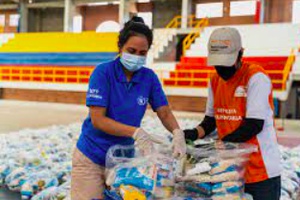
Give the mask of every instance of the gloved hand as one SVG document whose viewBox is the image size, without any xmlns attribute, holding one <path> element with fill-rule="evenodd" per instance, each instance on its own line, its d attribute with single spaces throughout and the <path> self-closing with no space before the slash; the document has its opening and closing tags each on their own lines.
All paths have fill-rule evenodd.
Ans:
<svg viewBox="0 0 300 200">
<path fill-rule="evenodd" d="M 154 149 L 154 147 L 152 139 L 150 135 L 144 129 L 140 128 L 138 128 L 135 132 L 133 136 L 134 141 L 135 139 L 136 144 L 140 151 L 141 151 L 142 155 L 147 155 L 151 154 Z"/>
<path fill-rule="evenodd" d="M 185 134 L 182 130 L 178 129 L 175 129 L 173 132 L 173 145 L 172 143 L 173 149 L 173 156 L 176 158 L 181 158 L 186 155 L 186 149 Z"/>
<path fill-rule="evenodd" d="M 184 130 L 185 138 L 186 142 L 188 140 L 194 141 L 198 139 L 198 131 L 195 127 L 194 129 L 188 129 Z"/>
</svg>

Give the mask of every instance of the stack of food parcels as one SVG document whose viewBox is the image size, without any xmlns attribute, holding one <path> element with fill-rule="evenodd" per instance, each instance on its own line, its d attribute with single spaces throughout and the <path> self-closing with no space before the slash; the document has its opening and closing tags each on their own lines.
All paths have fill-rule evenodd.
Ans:
<svg viewBox="0 0 300 200">
<path fill-rule="evenodd" d="M 166 150 L 156 151 L 151 155 L 144 156 L 140 154 L 139 150 L 134 147 L 136 146 L 123 146 L 117 145 L 108 150 L 106 161 L 106 184 L 108 188 L 106 192 L 107 199 L 120 200 L 141 199 L 165 199 L 172 198 L 174 193 L 175 176 L 174 169 L 174 161 L 172 158 L 170 148 L 166 148 Z"/>
<path fill-rule="evenodd" d="M 0 157 L 0 187 L 7 187 L 10 191 L 20 192 L 20 197 L 24 200 L 32 199 L 39 200 L 54 200 L 65 199 L 69 196 L 72 164 L 71 161 L 72 150 L 80 128 L 79 124 L 73 124 L 75 125 L 63 126 L 54 126 L 46 129 L 32 130 L 25 130 L 14 133 L 2 135 L 0 137 L 0 144 L 1 148 Z"/>
<path fill-rule="evenodd" d="M 283 170 L 281 178 L 282 180 L 281 196 L 281 200 L 299 200 L 300 198 L 300 192 L 299 188 L 300 184 L 300 146 L 293 148 L 282 147 L 280 148 L 282 157 L 282 162 Z"/>
<path fill-rule="evenodd" d="M 136 148 L 130 147 L 131 151 L 117 151 L 115 155 L 109 158 L 117 158 L 107 165 L 112 177 L 107 182 L 109 186 L 106 193 L 116 198 L 132 199 L 132 195 L 139 195 L 146 199 L 155 198 L 178 200 L 205 199 L 206 195 L 211 199 L 219 199 L 230 195 L 237 198 L 241 196 L 245 199 L 251 199 L 238 192 L 243 186 L 242 176 L 243 172 L 243 163 L 247 163 L 247 147 L 243 148 L 239 145 L 227 143 L 220 143 L 213 140 L 201 140 L 189 145 L 187 157 L 182 161 L 172 160 L 171 147 L 165 145 L 157 148 L 157 152 L 147 157 L 141 156 Z M 70 180 L 72 151 L 75 147 L 77 138 L 81 131 L 81 123 L 64 126 L 54 126 L 35 130 L 27 129 L 8 134 L 0 134 L 0 187 L 6 187 L 11 190 L 19 192 L 22 199 L 45 200 L 65 200 L 70 199 Z M 282 178 L 281 200 L 296 200 L 300 183 L 300 147 L 290 148 L 281 146 L 283 171 Z M 142 126 L 151 134 L 159 133 L 160 136 L 167 136 L 163 139 L 169 142 L 170 134 L 160 125 L 159 119 L 147 116 L 143 121 Z M 198 121 L 186 118 L 179 118 L 180 127 L 191 128 L 197 125 Z M 142 190 L 136 180 L 142 181 Z M 127 180 L 128 176 L 128 170 L 133 178 Z M 117 182 L 114 177 L 120 177 Z M 233 160 L 237 161 L 232 165 Z M 225 182 L 216 182 L 221 180 Z"/>
<path fill-rule="evenodd" d="M 236 144 L 209 139 L 207 140 L 198 140 L 193 145 L 188 147 L 188 156 L 182 163 L 183 173 L 176 178 L 176 196 L 204 199 L 220 200 L 229 199 L 233 200 L 252 199 L 249 195 L 244 194 L 244 180 L 245 166 L 249 159 L 249 155 L 257 150 L 256 146 L 245 144 Z"/>
<path fill-rule="evenodd" d="M 108 187 L 106 194 L 109 199 L 120 200 L 135 199 L 139 200 L 158 199 L 192 199 L 223 200 L 227 199 L 236 200 L 250 200 L 251 196 L 244 194 L 244 178 L 245 166 L 249 159 L 249 155 L 257 150 L 257 147 L 245 144 L 236 144 L 223 142 L 212 140 L 198 140 L 193 147 L 188 147 L 188 156 L 180 161 L 174 160 L 171 155 L 171 149 L 160 147 L 155 150 L 153 154 L 145 157 L 139 154 L 139 151 L 133 146 L 115 146 L 110 149 L 107 155 L 106 165 L 107 169 L 106 176 L 106 183 Z"/>
</svg>

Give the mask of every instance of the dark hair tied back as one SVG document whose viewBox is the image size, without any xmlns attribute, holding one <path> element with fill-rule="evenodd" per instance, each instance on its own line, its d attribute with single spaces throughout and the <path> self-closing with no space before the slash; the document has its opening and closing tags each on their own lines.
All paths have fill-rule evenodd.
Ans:
<svg viewBox="0 0 300 200">
<path fill-rule="evenodd" d="M 131 20 L 125 23 L 124 28 L 120 31 L 119 36 L 118 47 L 121 49 L 128 40 L 129 38 L 133 36 L 137 36 L 142 35 L 146 37 L 148 42 L 149 47 L 149 49 L 152 44 L 153 40 L 153 34 L 151 29 L 145 24 L 144 20 L 140 17 L 134 16 Z"/>
</svg>

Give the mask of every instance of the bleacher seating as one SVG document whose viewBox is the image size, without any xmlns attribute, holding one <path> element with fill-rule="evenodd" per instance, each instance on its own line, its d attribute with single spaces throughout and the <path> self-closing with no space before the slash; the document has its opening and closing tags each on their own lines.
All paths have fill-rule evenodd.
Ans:
<svg viewBox="0 0 300 200">
<path fill-rule="evenodd" d="M 106 33 L 86 32 L 83 33 L 27 33 L 15 34 L 13 39 L 10 39 L 8 42 L 1 45 L 0 50 L 1 53 L 40 53 L 42 52 L 47 53 L 76 52 L 118 52 L 117 43 L 118 33 Z"/>
<path fill-rule="evenodd" d="M 98 64 L 112 59 L 117 55 L 118 49 L 117 45 L 118 33 L 107 33 L 85 32 L 83 33 L 27 33 L 15 34 L 8 36 L 2 35 L 0 38 L 0 80 L 5 81 L 21 81 L 74 83 L 87 83 L 88 79 L 93 67 Z"/>
<path fill-rule="evenodd" d="M 173 85 L 180 86 L 203 87 L 207 87 L 209 79 L 211 73 L 214 73 L 214 67 L 206 65 L 206 57 L 183 57 L 180 63 L 176 65 L 176 72 L 170 72 L 170 79 L 163 80 L 166 86 L 171 86 Z M 283 73 L 288 57 L 281 56 L 283 57 L 245 57 L 243 62 L 249 62 L 261 65 L 265 69 L 269 75 L 271 79 L 273 84 L 273 88 L 276 90 L 281 90 L 285 87 L 282 81 L 284 77 Z"/>
<path fill-rule="evenodd" d="M 274 89 L 279 91 L 286 90 L 286 77 L 291 69 L 286 65 L 292 49 L 296 49 L 300 43 L 300 25 L 284 24 L 269 24 L 267 25 L 235 26 L 241 33 L 243 40 L 243 47 L 245 48 L 243 61 L 247 62 L 256 63 L 262 66 L 268 73 L 272 81 L 273 87 Z M 219 27 L 207 27 L 204 31 L 187 52 L 186 56 L 182 57 L 180 62 L 176 66 L 175 70 L 170 72 L 169 78 L 163 80 L 164 86 L 191 87 L 206 88 L 209 80 L 210 74 L 214 72 L 214 68 L 206 65 L 207 48 L 207 44 L 210 36 L 214 29 Z"/>
</svg>

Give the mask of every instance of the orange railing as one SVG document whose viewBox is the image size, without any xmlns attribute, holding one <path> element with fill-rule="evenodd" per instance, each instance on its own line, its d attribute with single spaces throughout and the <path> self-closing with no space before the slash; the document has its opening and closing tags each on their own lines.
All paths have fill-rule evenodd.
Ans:
<svg viewBox="0 0 300 200">
<path fill-rule="evenodd" d="M 207 25 L 208 27 L 208 18 L 201 19 L 203 20 L 198 21 L 194 27 L 194 28 L 188 36 L 187 35 L 183 42 L 183 56 L 185 56 L 186 52 L 191 46 L 194 41 L 200 36 L 200 34 Z"/>
<path fill-rule="evenodd" d="M 8 66 L 0 67 L 0 81 L 27 82 L 31 82 L 54 83 L 82 83 L 86 84 L 89 80 L 89 78 L 94 68 L 92 67 L 52 67 L 44 66 L 32 67 Z"/>
<path fill-rule="evenodd" d="M 292 49 L 287 61 L 284 68 L 283 73 L 283 83 L 286 83 L 288 81 L 290 73 L 292 69 L 293 65 L 295 62 L 295 56 L 294 49 Z M 286 84 L 284 84 L 284 88 L 282 89 L 286 89 Z"/>
<path fill-rule="evenodd" d="M 167 28 L 181 28 L 182 20 L 182 16 L 178 15 L 179 16 L 175 16 L 169 23 L 166 27 Z M 192 15 L 188 16 L 188 24 L 187 24 L 189 28 L 191 28 L 195 27 L 200 20 L 195 17 L 195 15 Z"/>
</svg>

